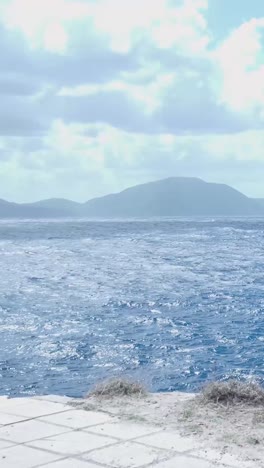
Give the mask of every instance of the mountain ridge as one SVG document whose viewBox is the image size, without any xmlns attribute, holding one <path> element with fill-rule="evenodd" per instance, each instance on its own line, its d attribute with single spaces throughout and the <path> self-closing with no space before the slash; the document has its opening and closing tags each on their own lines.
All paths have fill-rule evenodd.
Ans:
<svg viewBox="0 0 264 468">
<path fill-rule="evenodd" d="M 264 198 L 255 198 L 252 200 L 254 200 L 263 207 L 264 207 Z"/>
<path fill-rule="evenodd" d="M 264 199 L 252 199 L 227 184 L 218 184 L 191 177 L 169 177 L 169 178 L 129 187 L 118 193 L 114 193 L 100 197 L 94 198 L 84 203 L 80 203 L 62 198 L 52 198 L 31 203 L 17 203 L 0 200 L 0 218 L 41 218 L 86 217 L 98 218 L 129 217 L 184 216 L 244 216 L 264 215 Z"/>
<path fill-rule="evenodd" d="M 124 190 L 119 193 L 106 196 L 91 200 L 85 203 L 86 212 L 89 216 L 114 217 L 134 217 L 141 216 L 145 217 L 156 216 L 188 216 L 227 215 L 251 215 L 262 214 L 262 210 L 259 204 L 233 188 L 225 184 L 218 184 L 207 182 L 197 178 L 176 178 L 169 178 L 135 186 Z"/>
</svg>

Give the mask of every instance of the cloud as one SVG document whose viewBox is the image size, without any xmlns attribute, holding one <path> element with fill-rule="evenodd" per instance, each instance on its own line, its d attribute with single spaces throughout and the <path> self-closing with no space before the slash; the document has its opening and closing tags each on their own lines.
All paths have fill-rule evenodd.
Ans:
<svg viewBox="0 0 264 468">
<path fill-rule="evenodd" d="M 62 118 L 67 122 L 102 122 L 124 130 L 128 130 L 132 132 L 155 133 L 170 133 L 175 134 L 190 133 L 234 133 L 248 128 L 249 122 L 245 116 L 241 116 L 226 107 L 224 103 L 218 102 L 208 79 L 203 71 L 186 70 L 182 69 L 180 73 L 160 73 L 156 76 L 148 77 L 148 90 L 146 94 L 146 84 L 129 82 L 125 80 L 109 82 L 105 85 L 86 86 L 64 89 L 52 104 L 52 110 L 56 109 L 56 118 Z"/>
<path fill-rule="evenodd" d="M 139 104 L 134 100 L 130 98 L 128 94 L 122 91 L 103 92 L 103 91 L 89 96 L 76 98 L 77 97 L 62 97 L 58 98 L 55 113 L 57 118 L 63 118 L 64 122 L 75 123 L 90 123 L 94 122 L 110 124 L 115 127 L 133 132 L 147 132 L 152 131 L 151 125 Z M 50 110 L 54 114 L 54 108 Z"/>
<path fill-rule="evenodd" d="M 214 53 L 216 64 L 219 68 L 220 72 L 219 87 L 221 99 L 228 107 L 237 112 L 250 114 L 263 122 L 264 90 L 264 56 L 263 52 L 264 44 L 264 18 L 254 18 L 235 29 L 223 42 Z"/>
<path fill-rule="evenodd" d="M 89 82 L 97 84 L 113 78 L 121 71 L 127 71 L 136 65 L 129 57 L 124 57 L 114 53 L 100 50 L 90 53 L 82 47 L 64 57 L 52 52 L 31 50 L 29 46 L 20 33 L 12 33 L 0 24 L 0 52 L 1 56 L 0 87 L 1 102 L 0 115 L 0 134 L 8 134 L 12 135 L 27 134 L 47 130 L 57 116 L 56 108 L 52 109 L 58 90 L 66 86 L 71 86 Z M 51 111 L 46 114 L 43 105 L 43 101 L 48 102 Z M 62 107 L 62 115 L 67 113 Z"/>
<path fill-rule="evenodd" d="M 72 23 L 84 20 L 93 31 L 97 31 L 112 50 L 116 52 L 126 53 L 137 44 L 146 38 L 161 48 L 168 48 L 176 46 L 182 50 L 193 53 L 200 52 L 208 43 L 206 23 L 202 10 L 207 9 L 207 1 L 195 0 L 176 1 L 162 0 L 152 0 L 151 4 L 147 1 L 143 4 L 141 0 L 135 0 L 131 2 L 124 2 L 120 0 L 99 0 L 95 1 L 89 0 L 56 0 L 56 4 L 51 0 L 11 0 L 7 5 L 4 16 L 6 24 L 11 28 L 19 28 L 29 40 L 32 47 L 40 47 L 59 52 L 64 52 L 67 47 L 72 31 Z"/>
<path fill-rule="evenodd" d="M 1 29 L 5 45 L 4 61 L 8 74 L 16 73 L 17 81 L 9 82 L 9 93 L 36 92 L 38 87 L 40 94 L 36 96 L 34 104 L 25 101 L 25 116 L 30 106 L 42 120 L 42 124 L 48 126 L 55 119 L 59 118 L 69 122 L 101 122 L 130 131 L 151 133 L 158 132 L 230 132 L 240 130 L 245 124 L 241 118 L 226 110 L 225 105 L 217 102 L 207 75 L 212 68 L 207 48 L 209 37 L 205 15 L 207 1 L 187 0 L 183 2 L 171 2 L 167 0 L 153 0 L 151 9 L 142 7 L 142 1 L 136 0 L 129 7 L 119 0 L 75 1 L 59 0 L 54 9 L 46 1 L 36 0 L 30 3 L 31 15 L 25 13 L 25 0 L 12 0 L 5 14 L 5 29 Z M 67 39 L 62 50 L 46 46 L 47 31 L 58 26 L 65 28 Z M 7 75 L 3 73 L 0 83 L 6 89 Z M 114 46 L 116 42 L 127 45 L 124 50 Z M 24 34 L 25 38 L 20 45 L 18 30 Z M 81 86 L 88 91 L 77 95 Z M 146 78 L 148 89 L 146 93 Z"/>
<path fill-rule="evenodd" d="M 7 0 L 0 5 L 0 51 L 1 59 L 0 82 L 0 196 L 15 200 L 23 195 L 25 201 L 50 196 L 62 196 L 83 200 L 112 191 L 120 190 L 133 184 L 171 175 L 198 176 L 209 180 L 224 181 L 259 194 L 262 186 L 261 173 L 263 166 L 263 127 L 264 108 L 263 18 L 256 18 L 242 24 L 217 44 L 207 22 L 208 0 L 136 0 L 129 2 L 117 0 Z"/>
<path fill-rule="evenodd" d="M 16 199 L 15 194 L 19 191 L 22 201 L 45 198 L 49 194 L 84 201 L 93 197 L 121 190 L 131 185 L 170 176 L 195 176 L 210 181 L 228 183 L 250 195 L 261 196 L 263 184 L 262 179 L 264 164 L 262 153 L 264 135 L 263 131 L 251 131 L 238 134 L 222 135 L 180 135 L 162 134 L 150 135 L 123 131 L 104 124 L 66 124 L 59 120 L 54 122 L 50 131 L 45 137 L 14 138 L 8 137 L 0 139 L 0 176 L 2 196 L 8 199 Z"/>
</svg>

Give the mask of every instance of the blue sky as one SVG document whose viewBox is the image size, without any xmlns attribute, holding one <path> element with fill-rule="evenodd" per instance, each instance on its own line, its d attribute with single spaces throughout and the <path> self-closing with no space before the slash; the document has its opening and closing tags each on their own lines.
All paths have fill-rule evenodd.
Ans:
<svg viewBox="0 0 264 468">
<path fill-rule="evenodd" d="M 207 181 L 227 183 L 253 197 L 264 197 L 263 176 L 264 170 L 264 8 L 261 0 L 87 0 L 0 0 L 0 50 L 1 58 L 0 81 L 0 198 L 17 201 L 29 201 L 51 197 L 64 197 L 81 200 L 121 190 L 131 185 L 174 175 L 200 177 Z"/>
<path fill-rule="evenodd" d="M 264 6 L 262 0 L 209 0 L 207 14 L 208 24 L 215 37 L 219 40 L 223 39 L 227 35 L 242 24 L 249 21 L 253 18 L 261 18 L 264 14 Z"/>
</svg>

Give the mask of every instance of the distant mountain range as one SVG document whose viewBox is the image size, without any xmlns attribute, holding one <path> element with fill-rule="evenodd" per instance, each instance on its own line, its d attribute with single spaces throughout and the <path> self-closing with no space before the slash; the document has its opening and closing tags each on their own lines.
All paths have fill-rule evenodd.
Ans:
<svg viewBox="0 0 264 468">
<path fill-rule="evenodd" d="M 264 216 L 264 199 L 251 199 L 240 192 L 227 185 L 222 184 L 208 183 L 200 179 L 175 177 L 136 186 L 125 190 L 119 193 L 93 199 L 85 203 L 79 203 L 64 199 L 49 199 L 29 204 L 23 204 L 11 203 L 0 199 L 0 218 L 19 218 L 23 219 L 77 217 L 106 218 L 127 217 L 194 216 Z"/>
<path fill-rule="evenodd" d="M 260 198 L 256 199 L 253 200 L 257 201 L 263 208 L 264 206 L 264 198 L 262 199 L 263 198 Z"/>
</svg>

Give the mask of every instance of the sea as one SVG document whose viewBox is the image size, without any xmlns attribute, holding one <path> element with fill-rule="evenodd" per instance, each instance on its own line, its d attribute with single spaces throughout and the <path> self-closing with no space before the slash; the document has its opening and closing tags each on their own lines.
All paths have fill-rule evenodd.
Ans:
<svg viewBox="0 0 264 468">
<path fill-rule="evenodd" d="M 157 392 L 181 391 L 196 392 L 208 381 L 231 378 L 264 380 L 264 219 L 197 218 L 191 219 L 170 219 L 93 221 L 81 220 L 0 221 L 0 394 L 14 396 L 54 394 L 82 397 L 98 382 L 109 378 L 122 376 L 142 381 L 149 390 Z"/>
</svg>

